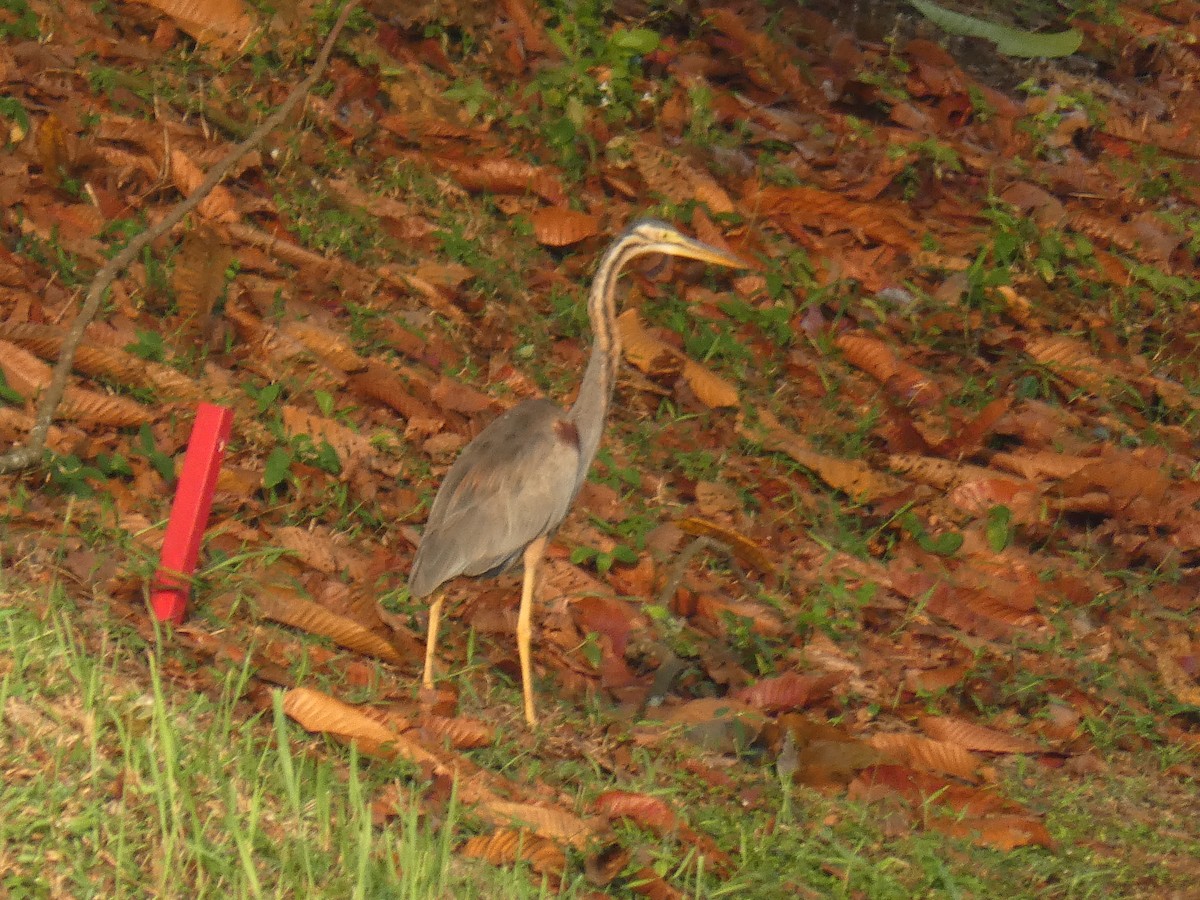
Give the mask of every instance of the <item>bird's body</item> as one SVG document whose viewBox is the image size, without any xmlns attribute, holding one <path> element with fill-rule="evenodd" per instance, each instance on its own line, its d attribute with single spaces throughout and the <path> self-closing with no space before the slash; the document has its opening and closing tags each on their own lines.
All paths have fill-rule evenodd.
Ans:
<svg viewBox="0 0 1200 900">
<path fill-rule="evenodd" d="M 561 406 L 545 398 L 521 402 L 489 424 L 463 451 L 447 473 L 435 499 L 409 579 L 410 594 L 419 597 L 428 596 L 443 583 L 459 575 L 480 576 L 499 573 L 513 563 L 533 540 L 554 530 L 565 517 L 574 498 L 574 483 L 582 463 L 578 432 Z M 532 508 L 540 511 L 535 517 L 526 513 Z"/>
<path fill-rule="evenodd" d="M 523 556 L 525 569 L 517 632 L 527 722 L 535 724 L 530 665 L 530 617 L 536 570 L 549 535 L 562 523 L 582 485 L 599 446 L 620 359 L 620 347 L 615 315 L 615 283 L 623 264 L 637 256 L 653 252 L 683 256 L 733 268 L 745 265 L 735 256 L 689 238 L 665 223 L 643 220 L 633 224 L 606 250 L 589 295 L 588 312 L 595 342 L 575 404 L 567 411 L 548 399 L 526 400 L 492 422 L 468 445 L 448 471 L 432 505 L 426 528 L 409 576 L 410 595 L 417 598 L 430 596 L 453 577 L 495 575 Z M 424 676 L 426 687 L 432 686 L 438 623 L 443 596 L 439 593 L 431 606 Z"/>
</svg>

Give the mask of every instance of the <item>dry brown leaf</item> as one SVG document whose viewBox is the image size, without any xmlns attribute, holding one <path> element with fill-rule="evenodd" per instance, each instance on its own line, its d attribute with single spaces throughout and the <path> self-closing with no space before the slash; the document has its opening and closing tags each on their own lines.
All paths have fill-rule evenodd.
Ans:
<svg viewBox="0 0 1200 900">
<path fill-rule="evenodd" d="M 64 178 L 69 175 L 75 154 L 73 137 L 67 133 L 61 120 L 54 113 L 50 113 L 38 126 L 35 138 L 38 160 L 42 167 L 43 174 L 48 184 L 55 188 L 60 186 Z"/>
<path fill-rule="evenodd" d="M 782 675 L 761 679 L 754 684 L 735 691 L 731 696 L 767 714 L 796 710 L 803 707 L 828 693 L 830 687 L 842 679 L 840 675 L 805 675 L 797 673 L 786 673 Z"/>
<path fill-rule="evenodd" d="M 651 191 L 664 197 L 674 203 L 681 204 L 697 201 L 704 203 L 713 213 L 730 213 L 734 211 L 734 205 L 728 194 L 708 173 L 701 170 L 680 155 L 640 139 L 618 139 L 622 148 L 628 151 L 637 169 Z"/>
<path fill-rule="evenodd" d="M 770 638 L 780 638 L 788 629 L 778 612 L 765 604 L 752 600 L 738 600 L 713 591 L 702 591 L 695 595 L 691 604 L 684 605 L 677 611 L 700 622 L 709 623 L 705 630 L 722 635 L 728 635 L 732 623 L 744 620 L 754 634 Z"/>
<path fill-rule="evenodd" d="M 218 231 L 206 222 L 202 222 L 184 235 L 171 277 L 180 316 L 195 329 L 202 330 L 206 327 L 212 311 L 224 285 L 226 270 L 232 257 L 231 248 Z"/>
<path fill-rule="evenodd" d="M 911 670 L 905 673 L 905 683 L 912 691 L 921 691 L 929 693 L 936 693 L 947 690 L 961 682 L 969 670 L 968 666 L 959 664 L 937 669 Z"/>
<path fill-rule="evenodd" d="M 715 6 L 704 9 L 705 17 L 712 27 L 722 32 L 735 42 L 740 52 L 732 53 L 730 62 L 741 65 L 750 79 L 759 87 L 778 95 L 781 91 L 792 95 L 792 101 L 808 96 L 811 92 L 809 81 L 791 56 L 768 33 L 749 29 L 737 10 L 722 6 Z"/>
<path fill-rule="evenodd" d="M 366 371 L 351 376 L 347 383 L 348 387 L 361 396 L 381 402 L 400 414 L 407 420 L 421 420 L 436 424 L 435 430 L 445 425 L 445 417 L 438 414 L 437 410 L 415 396 L 410 381 L 403 375 L 384 363 L 371 360 Z"/>
<path fill-rule="evenodd" d="M 956 718 L 943 716 L 924 716 L 919 719 L 920 727 L 933 739 L 958 745 L 968 750 L 995 753 L 1039 753 L 1045 750 L 1034 741 L 1010 735 Z"/>
<path fill-rule="evenodd" d="M 366 752 L 390 758 L 401 757 L 417 764 L 439 765 L 438 759 L 418 745 L 388 728 L 352 706 L 314 689 L 301 687 L 286 691 L 283 700 L 283 711 L 308 731 L 327 733 L 356 744 Z"/>
<path fill-rule="evenodd" d="M 254 24 L 243 0 L 140 0 L 174 19 L 179 28 L 201 43 L 210 45 L 223 51 L 235 51 L 249 36 Z"/>
<path fill-rule="evenodd" d="M 222 185 L 217 185 L 200 203 L 196 210 L 199 215 L 214 222 L 236 222 L 239 218 L 237 202 L 231 191 Z M 177 188 L 184 197 L 190 196 L 204 180 L 206 173 L 181 149 L 173 148 L 170 154 L 171 164 L 170 168 L 172 180 Z"/>
<path fill-rule="evenodd" d="M 1039 493 L 1036 485 L 1000 477 L 990 477 L 962 483 L 948 492 L 947 499 L 950 503 L 968 512 L 983 516 L 992 506 L 1001 505 L 1009 507 L 1016 522 L 1035 521 L 1039 513 Z"/>
<path fill-rule="evenodd" d="M 696 505 L 701 515 L 708 517 L 741 511 L 742 507 L 742 500 L 737 491 L 733 489 L 730 485 L 718 482 L 700 481 L 695 484 Z"/>
<path fill-rule="evenodd" d="M 637 310 L 627 309 L 618 318 L 618 327 L 621 337 L 623 352 L 626 360 L 645 374 L 652 375 L 672 374 L 681 370 L 680 355 L 676 349 L 668 345 L 659 339 L 643 325 Z"/>
<path fill-rule="evenodd" d="M 345 737 L 364 737 L 382 743 L 392 740 L 396 735 L 388 728 L 349 705 L 328 695 L 310 688 L 296 688 L 286 692 L 283 705 L 285 713 L 307 730 L 338 735 Z"/>
<path fill-rule="evenodd" d="M 836 337 L 835 344 L 843 353 L 848 362 L 868 374 L 891 393 L 914 405 L 927 408 L 937 405 L 944 399 L 942 391 L 933 380 L 914 366 L 899 359 L 889 345 L 878 339 L 862 334 L 844 334 Z"/>
<path fill-rule="evenodd" d="M 113 395 L 100 394 L 69 386 L 57 411 L 57 415 L 63 418 L 76 420 L 80 422 L 118 427 L 135 427 L 152 422 L 155 417 L 149 409 L 130 399 Z"/>
<path fill-rule="evenodd" d="M 68 386 L 56 413 L 63 419 L 72 419 L 97 425 L 110 425 L 120 428 L 144 425 L 154 420 L 154 415 L 140 403 L 110 394 L 97 394 L 91 391 Z M 0 341 L 0 368 L 9 387 L 27 400 L 33 400 L 49 386 L 52 373 L 49 366 L 25 349 L 7 341 Z"/>
<path fill-rule="evenodd" d="M 469 858 L 480 859 L 497 866 L 514 864 L 520 861 L 527 862 L 534 871 L 543 875 L 561 876 L 566 870 L 566 856 L 562 849 L 553 841 L 536 835 L 522 829 L 500 828 L 488 835 L 474 836 L 463 843 L 459 849 L 462 854 Z"/>
<path fill-rule="evenodd" d="M 658 375 L 681 370 L 684 378 L 698 399 L 710 408 L 737 406 L 738 394 L 736 388 L 720 376 L 688 358 L 682 352 L 660 340 L 643 325 L 637 310 L 628 309 L 618 317 L 618 327 L 621 335 L 624 356 L 633 365 L 647 374 Z"/>
<path fill-rule="evenodd" d="M 474 749 L 491 745 L 495 741 L 496 729 L 492 726 L 477 720 L 460 717 L 448 717 L 433 715 L 427 715 L 420 720 L 421 733 L 425 743 L 433 745 L 445 744 L 456 750 Z"/>
<path fill-rule="evenodd" d="M 480 803 L 475 812 L 490 823 L 502 826 L 516 826 L 527 828 L 540 837 L 571 845 L 581 850 L 596 832 L 594 825 L 563 809 L 536 805 L 531 803 L 509 801 L 496 798 L 489 798 Z"/>
<path fill-rule="evenodd" d="M 359 372 L 367 367 L 367 361 L 355 351 L 352 344 L 344 334 L 309 321 L 291 320 L 282 323 L 278 328 L 281 333 L 301 343 L 329 365 L 341 372 L 346 373 Z"/>
<path fill-rule="evenodd" d="M 353 431 L 334 420 L 285 403 L 280 414 L 286 431 L 292 437 L 307 435 L 318 447 L 323 440 L 333 448 L 342 467 L 342 476 L 346 477 L 364 462 L 374 461 L 377 455 L 368 438 Z"/>
<path fill-rule="evenodd" d="M 297 595 L 279 588 L 261 590 L 255 598 L 260 613 L 267 618 L 285 625 L 328 638 L 338 645 L 358 653 L 362 653 L 398 665 L 404 662 L 396 648 L 389 642 L 350 618 L 334 613 L 322 606 Z"/>
<path fill-rule="evenodd" d="M 59 417 L 88 423 L 118 427 L 134 427 L 151 422 L 155 419 L 151 411 L 135 401 L 114 395 L 100 394 L 69 385 L 56 412 Z M 7 341 L 0 340 L 0 368 L 10 388 L 26 399 L 33 400 L 50 385 L 52 375 L 51 368 L 25 349 Z"/>
<path fill-rule="evenodd" d="M 430 398 L 442 408 L 467 415 L 473 415 L 494 408 L 496 404 L 488 395 L 460 381 L 443 376 L 430 388 Z"/>
<path fill-rule="evenodd" d="M 565 207 L 567 200 L 566 193 L 557 174 L 548 167 L 541 167 L 511 159 L 491 159 L 455 160 L 444 158 L 436 161 L 448 170 L 463 187 L 472 191 L 487 191 L 500 194 L 535 194 L 553 205 Z"/>
<path fill-rule="evenodd" d="M 920 248 L 920 237 L 926 230 L 911 218 L 905 208 L 893 201 L 877 201 L 873 203 L 855 203 L 840 194 L 808 186 L 766 187 L 750 194 L 743 200 L 742 207 L 758 216 L 767 216 L 775 221 L 789 234 L 803 242 L 809 240 L 808 232 L 812 230 L 846 231 L 875 243 L 891 246 L 906 252 L 914 252 Z"/>
<path fill-rule="evenodd" d="M 531 215 L 535 239 L 543 245 L 553 247 L 569 246 L 599 233 L 599 220 L 596 216 L 561 207 L 540 208 Z"/>
<path fill-rule="evenodd" d="M 1024 846 L 1037 845 L 1053 850 L 1055 844 L 1044 824 L 1031 814 L 995 814 L 986 816 L 957 818 L 931 817 L 928 821 L 929 826 L 948 836 L 971 839 L 976 845 L 1007 851 Z"/>
<path fill-rule="evenodd" d="M 717 752 L 732 753 L 749 746 L 756 738 L 766 723 L 766 717 L 747 703 L 731 697 L 719 698 L 701 698 L 692 700 L 666 711 L 663 719 L 669 724 L 686 726 L 684 732 L 689 741 L 707 749 Z"/>
<path fill-rule="evenodd" d="M 615 818 L 628 818 L 641 826 L 661 835 L 675 830 L 679 824 L 677 816 L 665 800 L 651 795 L 626 791 L 607 791 L 595 799 L 593 808 L 600 814 Z"/>
<path fill-rule="evenodd" d="M 738 434 L 749 440 L 762 443 L 766 449 L 784 453 L 816 474 L 830 486 L 845 493 L 855 500 L 866 502 L 899 494 L 907 485 L 891 476 L 873 469 L 862 460 L 845 460 L 818 453 L 807 448 L 800 437 L 789 431 L 767 410 L 759 409 L 760 429 L 747 427 L 740 419 L 737 428 Z"/>
<path fill-rule="evenodd" d="M 1066 479 L 1094 462 L 1094 458 L 1068 455 L 1050 451 L 1020 452 L 1019 453 L 999 452 L 992 455 L 991 460 L 992 465 L 1016 473 L 1029 480 L 1035 481 L 1045 478 Z"/>
<path fill-rule="evenodd" d="M 366 570 L 367 561 L 361 554 L 334 539 L 326 527 L 303 528 L 294 526 L 284 526 L 273 529 L 273 533 L 280 546 L 292 551 L 305 563 L 320 571 L 330 574 L 338 574 L 346 570 L 355 578 L 361 578 Z"/>
<path fill-rule="evenodd" d="M 938 457 L 923 456 L 912 454 L 890 454 L 887 458 L 888 467 L 917 481 L 945 491 L 971 481 L 984 480 L 996 474 L 987 468 L 954 462 Z"/>
<path fill-rule="evenodd" d="M 1171 481 L 1158 466 L 1147 464 L 1132 454 L 1114 449 L 1109 447 L 1100 459 L 1093 460 L 1076 472 L 1060 481 L 1057 488 L 1063 496 L 1081 496 L 1099 489 L 1110 496 L 1115 507 L 1120 508 L 1139 500 L 1152 505 L 1160 512 L 1171 485 Z"/>
<path fill-rule="evenodd" d="M 0 340 L 0 369 L 3 373 L 9 387 L 26 399 L 33 399 L 50 384 L 51 376 L 50 366 L 40 360 L 31 353 L 8 341 Z"/>
<path fill-rule="evenodd" d="M 699 401 L 711 409 L 737 407 L 739 400 L 738 391 L 732 383 L 691 359 L 686 359 L 684 363 L 683 377 Z"/>
<path fill-rule="evenodd" d="M 1013 403 L 1012 397 L 1001 397 L 990 402 L 955 435 L 938 448 L 939 452 L 946 454 L 954 453 L 961 457 L 976 453 L 982 448 L 986 439 L 992 432 L 998 421 L 1008 413 Z"/>
<path fill-rule="evenodd" d="M 715 869 L 719 873 L 726 872 L 731 863 L 729 856 L 719 849 L 710 837 L 696 832 L 677 817 L 665 800 L 646 794 L 623 791 L 608 791 L 596 799 L 594 807 L 596 811 L 611 818 L 626 818 L 660 836 L 675 835 L 684 843 L 693 844 L 706 860 L 706 867 Z"/>
<path fill-rule="evenodd" d="M 1072 385 L 1082 388 L 1097 397 L 1105 397 L 1108 393 L 1108 376 L 1114 372 L 1114 365 L 1095 356 L 1085 344 L 1071 336 L 1060 335 L 1051 337 L 1032 337 L 1027 339 L 1025 349 L 1030 356 Z"/>
<path fill-rule="evenodd" d="M 968 780 L 974 780 L 979 766 L 979 759 L 960 745 L 909 734 L 890 733 L 873 735 L 867 740 L 870 746 L 915 769 L 945 774 Z"/>
<path fill-rule="evenodd" d="M 187 376 L 170 366 L 142 359 L 130 353 L 99 342 L 102 338 L 89 331 L 89 338 L 77 348 L 73 368 L 89 375 L 100 376 L 123 385 L 148 388 L 167 398 L 194 399 L 201 388 Z M 45 359 L 55 360 L 60 353 L 66 333 L 65 328 L 27 323 L 0 323 L 0 338 L 6 338 Z"/>
</svg>

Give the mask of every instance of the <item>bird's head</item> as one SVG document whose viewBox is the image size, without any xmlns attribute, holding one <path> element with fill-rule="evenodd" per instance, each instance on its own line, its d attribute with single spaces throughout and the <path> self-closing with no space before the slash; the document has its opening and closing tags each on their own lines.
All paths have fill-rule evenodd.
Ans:
<svg viewBox="0 0 1200 900">
<path fill-rule="evenodd" d="M 631 224 L 617 243 L 627 245 L 626 259 L 649 254 L 661 254 L 692 259 L 731 268 L 749 268 L 749 264 L 733 254 L 687 236 L 670 224 L 652 219 L 641 219 Z"/>
</svg>

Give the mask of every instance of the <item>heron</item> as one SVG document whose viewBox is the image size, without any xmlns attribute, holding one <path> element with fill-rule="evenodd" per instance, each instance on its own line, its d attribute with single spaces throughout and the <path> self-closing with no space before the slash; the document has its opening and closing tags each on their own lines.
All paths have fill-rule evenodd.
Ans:
<svg viewBox="0 0 1200 900">
<path fill-rule="evenodd" d="M 531 670 L 531 610 L 538 568 L 549 538 L 569 513 L 598 449 L 613 393 L 622 348 L 615 313 L 616 283 L 624 266 L 637 257 L 654 253 L 682 257 L 731 268 L 746 268 L 746 264 L 735 255 L 689 237 L 665 222 L 644 219 L 633 222 L 612 242 L 600 261 L 588 296 L 587 311 L 594 342 L 576 400 L 569 410 L 546 398 L 524 400 L 491 422 L 465 447 L 449 469 L 435 497 L 408 579 L 410 595 L 417 600 L 435 595 L 430 607 L 423 679 L 426 689 L 434 686 L 434 665 L 445 583 L 461 575 L 484 577 L 498 575 L 522 559 L 524 571 L 516 631 L 526 721 L 531 727 L 537 725 Z"/>
</svg>

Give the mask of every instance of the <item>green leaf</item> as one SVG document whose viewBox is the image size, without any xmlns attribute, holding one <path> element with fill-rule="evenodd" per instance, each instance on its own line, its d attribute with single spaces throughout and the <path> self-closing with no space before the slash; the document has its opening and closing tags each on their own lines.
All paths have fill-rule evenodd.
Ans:
<svg viewBox="0 0 1200 900">
<path fill-rule="evenodd" d="M 293 458 L 292 451 L 288 448 L 276 447 L 270 454 L 265 464 L 263 479 L 264 487 L 270 490 L 285 482 L 289 476 Z"/>
<path fill-rule="evenodd" d="M 22 396 L 10 387 L 7 382 L 2 371 L 0 371 L 0 401 L 15 405 L 20 405 L 24 403 Z"/>
<path fill-rule="evenodd" d="M 328 442 L 323 440 L 316 452 L 315 465 L 321 470 L 333 475 L 338 475 L 342 472 L 342 467 L 336 451 Z"/>
<path fill-rule="evenodd" d="M 126 345 L 124 349 L 130 353 L 148 361 L 162 362 L 165 358 L 165 345 L 162 335 L 154 331 L 138 329 L 136 333 L 138 338 L 136 342 Z"/>
<path fill-rule="evenodd" d="M 174 483 L 176 476 L 174 459 L 162 451 L 158 449 L 153 433 L 148 425 L 144 423 L 139 430 L 138 443 L 145 457 L 165 481 L 169 484 Z"/>
<path fill-rule="evenodd" d="M 925 533 L 917 537 L 918 545 L 927 552 L 942 556 L 952 556 L 961 546 L 963 542 L 963 536 L 956 532 L 946 532 L 935 538 Z"/>
<path fill-rule="evenodd" d="M 638 560 L 638 553 L 633 549 L 625 545 L 616 545 L 612 551 L 612 555 L 615 560 L 627 564 L 636 564 Z"/>
<path fill-rule="evenodd" d="M 983 38 L 995 43 L 997 51 L 1004 55 L 1023 58 L 1043 57 L 1052 58 L 1068 56 L 1078 51 L 1084 35 L 1076 29 L 1050 34 L 1036 33 L 1018 29 L 948 10 L 928 0 L 908 0 L 912 5 L 937 26 L 954 35 Z"/>
<path fill-rule="evenodd" d="M 11 120 L 17 123 L 22 131 L 26 133 L 30 130 L 30 121 L 24 107 L 18 99 L 8 96 L 0 96 L 0 116 Z M 9 136 L 5 136 L 6 144 Z"/>
<path fill-rule="evenodd" d="M 322 390 L 314 390 L 314 399 L 323 416 L 331 416 L 335 408 L 335 401 L 333 396 L 329 392 Z"/>
<path fill-rule="evenodd" d="M 127 458 L 122 454 L 118 452 L 111 455 L 102 453 L 97 455 L 96 460 L 98 469 L 106 476 L 133 476 L 133 471 Z"/>
<path fill-rule="evenodd" d="M 584 657 L 594 669 L 599 669 L 602 661 L 602 651 L 599 644 L 599 635 L 595 632 L 589 632 L 586 637 L 580 649 Z"/>
<path fill-rule="evenodd" d="M 656 49 L 659 45 L 659 35 L 653 31 L 642 28 L 615 30 L 611 38 L 611 44 L 614 48 L 638 55 L 649 53 Z"/>
<path fill-rule="evenodd" d="M 1011 520 L 1012 516 L 1011 510 L 1007 507 L 1002 505 L 998 505 L 990 508 L 987 513 L 986 538 L 991 549 L 998 553 L 1004 550 L 1008 545 L 1012 536 Z"/>
</svg>

